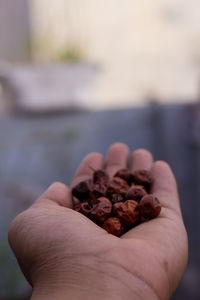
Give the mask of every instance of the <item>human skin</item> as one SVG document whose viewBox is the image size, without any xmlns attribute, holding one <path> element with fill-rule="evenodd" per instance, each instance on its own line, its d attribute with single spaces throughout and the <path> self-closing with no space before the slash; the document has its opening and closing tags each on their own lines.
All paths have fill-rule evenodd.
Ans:
<svg viewBox="0 0 200 300">
<path fill-rule="evenodd" d="M 12 223 L 9 230 L 9 242 L 16 256 L 22 271 L 33 288 L 32 300 L 49 299 L 86 299 L 91 300 L 102 299 L 161 300 L 170 299 L 182 277 L 188 260 L 188 239 L 182 217 L 175 178 L 168 164 L 162 161 L 154 162 L 152 156 L 148 151 L 141 149 L 130 155 L 128 147 L 124 144 L 116 143 L 109 148 L 105 162 L 101 154 L 97 153 L 91 153 L 81 162 L 70 187 L 60 183 L 55 183 L 49 187 L 31 207 L 17 216 Z M 161 213 L 157 218 L 141 224 L 127 232 L 119 238 L 109 234 L 90 220 L 72 209 L 71 188 L 79 182 L 86 179 L 91 178 L 94 169 L 99 169 L 105 167 L 111 178 L 119 169 L 126 168 L 130 157 L 130 170 L 145 169 L 150 170 L 153 178 L 152 194 L 159 198 L 162 206 Z"/>
</svg>

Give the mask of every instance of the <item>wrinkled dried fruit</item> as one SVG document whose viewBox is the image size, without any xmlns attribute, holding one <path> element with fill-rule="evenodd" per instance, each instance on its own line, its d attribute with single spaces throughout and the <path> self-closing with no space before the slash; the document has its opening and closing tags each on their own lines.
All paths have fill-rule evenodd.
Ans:
<svg viewBox="0 0 200 300">
<path fill-rule="evenodd" d="M 141 197 L 144 197 L 147 193 L 144 188 L 143 186 L 139 185 L 135 185 L 130 188 L 126 194 L 126 197 L 125 195 L 126 200 L 130 200 L 128 199 L 134 200 L 138 202 L 143 198 Z"/>
<path fill-rule="evenodd" d="M 101 198 L 99 197 L 105 196 L 107 188 L 107 186 L 99 184 L 100 183 L 97 183 L 93 185 L 93 188 L 90 194 L 90 196 L 93 198 L 91 199 L 97 198 Z"/>
<path fill-rule="evenodd" d="M 111 202 L 114 204 L 118 202 L 123 202 L 124 200 L 123 196 L 119 194 L 112 194 L 110 198 Z"/>
<path fill-rule="evenodd" d="M 74 206 L 74 210 L 86 216 L 87 217 L 89 217 L 91 210 L 91 208 L 89 204 L 87 203 L 89 202 L 83 202 Z"/>
<path fill-rule="evenodd" d="M 114 177 L 110 182 L 107 189 L 107 195 L 115 194 L 119 194 L 123 196 L 124 196 L 130 187 L 129 186 L 126 181 L 121 178 L 118 177 Z"/>
<path fill-rule="evenodd" d="M 127 169 L 122 169 L 118 171 L 117 172 L 114 176 L 115 177 L 119 177 L 126 181 L 130 186 L 133 182 L 134 180 L 134 178 L 133 173 Z"/>
<path fill-rule="evenodd" d="M 90 214 L 92 220 L 98 224 L 102 224 L 110 215 L 112 210 L 112 204 L 109 199 L 108 199 L 104 197 L 100 197 L 102 198 L 98 198 L 94 204 L 92 210 Z"/>
<path fill-rule="evenodd" d="M 150 172 L 146 170 L 138 170 L 133 173 L 134 177 L 134 181 L 136 184 L 145 186 L 146 189 L 149 189 L 152 183 L 152 178 Z"/>
<path fill-rule="evenodd" d="M 107 186 L 109 181 L 109 177 L 107 173 L 103 170 L 96 170 L 95 172 L 94 170 L 93 179 L 94 184 L 98 184 Z"/>
<path fill-rule="evenodd" d="M 161 210 L 161 206 L 159 200 L 154 196 L 148 194 L 152 184 L 152 178 L 150 172 L 146 170 L 138 170 L 133 173 L 125 168 L 118 171 L 109 182 L 109 177 L 106 171 L 100 169 L 93 172 L 93 178 L 81 182 L 75 186 L 72 190 L 74 210 L 84 215 L 103 228 L 108 232 L 116 236 L 120 236 L 128 230 L 141 223 L 158 216 Z"/>
<path fill-rule="evenodd" d="M 148 219 L 156 218 L 160 213 L 161 209 L 161 205 L 157 197 L 156 197 L 152 195 L 145 195 L 141 200 L 138 206 L 138 207 L 141 217 Z"/>
<path fill-rule="evenodd" d="M 106 230 L 109 233 L 119 237 L 120 236 L 121 236 L 124 231 L 124 228 L 119 219 L 115 217 L 111 217 L 107 219 L 103 224 L 102 228 Z"/>
<path fill-rule="evenodd" d="M 113 204 L 112 209 L 112 213 L 115 217 L 116 216 L 118 215 L 118 211 L 121 210 L 121 205 L 124 203 L 122 202 L 118 202 L 114 204 Z"/>
<path fill-rule="evenodd" d="M 136 201 L 132 200 L 128 200 L 126 201 L 120 205 L 115 209 L 116 211 L 115 213 L 118 218 L 126 225 L 131 226 L 138 222 L 139 218 L 138 204 Z"/>
<path fill-rule="evenodd" d="M 84 201 L 88 199 L 92 186 L 92 181 L 93 180 L 89 179 L 85 181 L 82 181 L 72 188 L 72 195 L 78 199 L 83 202 Z"/>
</svg>

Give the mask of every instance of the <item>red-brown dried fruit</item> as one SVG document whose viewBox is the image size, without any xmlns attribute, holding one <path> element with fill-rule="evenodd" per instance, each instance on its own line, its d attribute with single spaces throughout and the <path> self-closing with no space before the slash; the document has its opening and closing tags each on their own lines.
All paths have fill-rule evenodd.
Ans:
<svg viewBox="0 0 200 300">
<path fill-rule="evenodd" d="M 136 201 L 132 200 L 128 200 L 123 203 L 117 208 L 115 213 L 116 215 L 122 222 L 123 223 L 128 226 L 133 226 L 134 224 L 138 222 L 139 218 L 138 204 Z"/>
<path fill-rule="evenodd" d="M 107 189 L 107 195 L 118 194 L 122 195 L 123 196 L 124 196 L 130 187 L 129 186 L 126 181 L 121 178 L 117 177 L 114 177 L 110 182 Z"/>
<path fill-rule="evenodd" d="M 124 197 L 122 195 L 118 194 L 112 194 L 110 198 L 111 202 L 114 204 L 119 202 L 123 202 L 124 201 Z"/>
<path fill-rule="evenodd" d="M 119 214 L 117 213 L 121 208 L 121 204 L 122 206 L 123 202 L 118 202 L 114 204 L 113 204 L 112 209 L 112 213 L 115 217 L 116 216 Z"/>
<path fill-rule="evenodd" d="M 126 194 L 125 198 L 127 199 L 125 200 L 134 200 L 138 202 L 144 197 L 147 193 L 144 188 L 143 186 L 139 185 L 135 185 L 131 187 Z"/>
<path fill-rule="evenodd" d="M 107 186 L 109 181 L 109 177 L 106 171 L 100 169 L 95 171 L 94 170 L 93 178 L 93 182 L 94 184 L 98 184 Z"/>
<path fill-rule="evenodd" d="M 161 205 L 157 197 L 156 197 L 152 195 L 145 195 L 141 200 L 138 206 L 138 211 L 139 209 L 140 216 L 145 218 L 148 219 L 156 218 L 160 213 L 161 209 Z"/>
<path fill-rule="evenodd" d="M 74 209 L 92 220 L 97 224 L 102 227 L 110 233 L 116 236 L 120 236 L 126 231 L 143 222 L 158 216 L 161 210 L 161 206 L 158 199 L 152 195 L 147 194 L 150 189 L 152 182 L 152 180 L 150 172 L 146 170 L 138 170 L 132 173 L 127 169 L 120 169 L 114 176 L 110 182 L 108 174 L 103 170 L 96 170 L 93 174 L 93 179 L 89 179 L 81 182 L 75 186 L 72 190 Z"/>
<path fill-rule="evenodd" d="M 91 208 L 89 204 L 87 203 L 89 202 L 83 202 L 74 206 L 74 210 L 86 216 L 87 217 L 89 217 L 91 210 Z"/>
<path fill-rule="evenodd" d="M 107 186 L 102 184 L 101 184 L 98 183 L 94 184 L 91 192 L 90 195 L 92 199 L 99 198 L 105 196 L 107 188 Z"/>
<path fill-rule="evenodd" d="M 126 181 L 130 186 L 133 183 L 134 179 L 133 173 L 130 170 L 126 169 L 120 169 L 122 170 L 118 170 L 116 174 L 115 173 L 114 177 L 119 177 Z"/>
<path fill-rule="evenodd" d="M 107 219 L 103 224 L 102 228 L 106 230 L 109 233 L 114 235 L 118 237 L 121 236 L 124 231 L 124 227 L 121 223 L 119 219 L 115 217 L 111 217 Z"/>
<path fill-rule="evenodd" d="M 149 171 L 147 170 L 137 170 L 133 173 L 134 177 L 134 182 L 139 185 L 143 185 L 146 189 L 149 189 L 152 183 L 152 177 Z"/>
<path fill-rule="evenodd" d="M 92 220 L 98 224 L 102 224 L 110 215 L 112 210 L 112 204 L 109 199 L 108 199 L 104 197 L 100 197 L 102 198 L 98 198 L 94 204 L 92 210 L 90 214 Z"/>
<path fill-rule="evenodd" d="M 90 192 L 92 188 L 92 181 L 91 179 L 87 179 L 89 180 L 82 181 L 77 184 L 77 185 L 72 188 L 72 195 L 78 199 L 83 202 L 84 201 L 88 199 Z"/>
</svg>

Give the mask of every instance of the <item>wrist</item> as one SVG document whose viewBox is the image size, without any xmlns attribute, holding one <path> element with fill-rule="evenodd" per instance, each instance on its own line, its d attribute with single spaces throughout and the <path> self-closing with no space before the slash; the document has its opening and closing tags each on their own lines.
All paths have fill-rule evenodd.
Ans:
<svg viewBox="0 0 200 300">
<path fill-rule="evenodd" d="M 152 300 L 156 300 L 158 299 L 152 290 L 139 279 L 135 277 L 134 281 L 131 275 L 126 272 L 126 270 L 120 269 L 116 266 L 104 266 L 95 260 L 92 265 L 84 262 L 84 264 L 80 264 L 76 267 L 70 268 L 70 272 L 66 273 L 60 272 L 61 277 L 57 275 L 52 277 L 47 275 L 44 279 L 40 278 L 35 284 L 33 288 L 33 292 L 31 300 L 41 300 L 45 299 L 49 300 L 54 299 L 58 300 L 71 299 L 80 300 L 78 299 L 96 300 L 100 299 L 119 300 L 123 299 L 140 300 L 145 299 Z"/>
<path fill-rule="evenodd" d="M 158 300 L 158 299 L 151 291 L 140 288 L 135 291 L 133 289 L 132 291 L 128 290 L 120 291 L 116 288 L 112 289 L 112 287 L 109 288 L 101 286 L 102 290 L 99 289 L 99 287 L 92 286 L 88 288 L 84 286 L 75 286 L 71 287 L 67 286 L 63 287 L 55 286 L 56 287 L 43 286 L 33 288 L 31 300 L 44 300 L 42 299 L 51 300 L 63 300 L 67 299 L 74 300 L 80 300 L 84 299 L 91 300 L 119 300 L 123 299 L 128 300 Z M 110 285 L 110 280 L 108 284 Z"/>
</svg>

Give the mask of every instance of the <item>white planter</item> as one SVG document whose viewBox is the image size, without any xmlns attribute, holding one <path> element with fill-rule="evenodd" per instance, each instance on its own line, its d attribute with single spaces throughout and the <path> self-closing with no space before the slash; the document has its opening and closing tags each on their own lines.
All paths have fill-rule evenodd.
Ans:
<svg viewBox="0 0 200 300">
<path fill-rule="evenodd" d="M 0 76 L 4 90 L 6 91 L 6 95 L 8 95 L 13 106 L 19 110 L 34 112 L 42 112 L 61 111 L 65 109 L 73 109 L 88 108 L 87 100 L 89 96 L 92 83 L 98 72 L 98 68 L 94 64 L 80 63 L 74 63 L 72 64 L 57 64 L 39 65 L 9 66 L 0 67 Z"/>
</svg>

